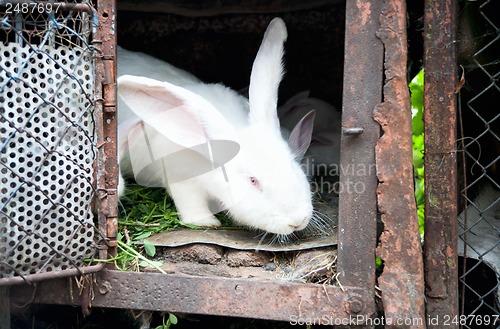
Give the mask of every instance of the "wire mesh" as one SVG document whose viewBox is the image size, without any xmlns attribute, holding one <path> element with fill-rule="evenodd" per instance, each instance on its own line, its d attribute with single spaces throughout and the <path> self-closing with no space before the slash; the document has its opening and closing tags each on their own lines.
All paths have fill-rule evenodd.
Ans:
<svg viewBox="0 0 500 329">
<path fill-rule="evenodd" d="M 68 3 L 14 2 L 0 4 L 0 236 L 0 279 L 81 267 L 95 252 L 92 200 L 95 193 L 94 182 L 94 169 L 97 156 L 94 84 L 94 50 L 90 43 L 93 31 L 93 12 L 69 10 Z"/>
<path fill-rule="evenodd" d="M 460 204 L 462 211 L 459 217 L 459 252 L 462 257 L 461 262 L 460 288 L 462 321 L 459 323 L 465 328 L 475 328 L 481 325 L 492 328 L 500 328 L 500 151 L 500 114 L 497 101 L 500 95 L 500 87 L 498 80 L 500 73 L 500 61 L 498 57 L 500 46 L 500 21 L 498 17 L 498 1 L 483 1 L 473 4 L 469 2 L 462 9 L 463 14 L 461 22 L 462 44 L 473 50 L 463 63 L 464 77 L 465 84 L 460 94 L 459 108 L 461 117 L 461 138 L 459 147 L 462 151 L 461 199 Z"/>
</svg>

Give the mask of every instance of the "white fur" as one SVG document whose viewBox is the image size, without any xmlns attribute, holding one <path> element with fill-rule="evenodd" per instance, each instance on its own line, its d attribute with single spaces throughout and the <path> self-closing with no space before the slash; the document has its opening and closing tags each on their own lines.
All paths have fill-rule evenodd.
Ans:
<svg viewBox="0 0 500 329">
<path fill-rule="evenodd" d="M 210 205 L 214 201 L 219 209 L 227 210 L 233 220 L 239 224 L 277 234 L 288 234 L 307 227 L 313 211 L 309 184 L 304 173 L 295 159 L 295 152 L 281 136 L 276 111 L 277 91 L 282 75 L 282 63 L 283 45 L 286 39 L 286 29 L 282 19 L 276 18 L 269 25 L 253 66 L 250 87 L 250 101 L 225 86 L 218 84 L 203 84 L 190 74 L 165 63 L 137 53 L 133 56 L 126 51 L 119 49 L 118 58 L 118 88 L 121 101 L 119 105 L 119 155 L 122 172 L 133 171 L 137 181 L 146 185 L 166 187 L 173 199 L 183 221 L 202 226 L 220 226 Z M 125 63 L 119 64 L 123 57 L 133 59 L 135 65 L 144 65 L 144 69 L 134 69 L 144 77 L 127 75 L 130 67 Z M 311 128 L 306 127 L 306 132 L 298 144 L 308 145 L 307 133 Z M 120 176 L 119 194 L 123 194 L 123 180 Z M 167 65 L 165 70 L 156 69 L 155 65 Z"/>
</svg>

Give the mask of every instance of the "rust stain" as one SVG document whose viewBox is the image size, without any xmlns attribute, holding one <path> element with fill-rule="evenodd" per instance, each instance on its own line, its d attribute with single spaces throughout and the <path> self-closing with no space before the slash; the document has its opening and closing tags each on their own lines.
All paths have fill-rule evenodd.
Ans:
<svg viewBox="0 0 500 329">
<path fill-rule="evenodd" d="M 95 274 L 93 290 L 92 307 L 99 307 L 144 310 L 196 314 L 209 314 L 223 316 L 233 316 L 288 321 L 319 321 L 314 324 L 332 325 L 343 319 L 349 321 L 349 316 L 364 319 L 373 315 L 376 311 L 374 305 L 366 302 L 373 299 L 368 291 L 347 286 L 342 288 L 329 285 L 307 284 L 296 284 L 278 281 L 252 279 L 194 276 L 188 276 L 181 274 L 166 274 L 147 272 L 126 272 L 105 270 Z M 66 280 L 52 280 L 40 283 L 36 286 L 20 285 L 11 288 L 12 303 L 23 304 L 28 302 L 73 305 L 80 305 L 84 302 L 80 296 L 72 296 Z"/>
<path fill-rule="evenodd" d="M 425 174 L 426 208 L 424 261 L 426 272 L 426 307 L 428 317 L 458 316 L 458 256 L 456 238 L 457 240 L 456 171 L 455 135 L 456 127 L 456 104 L 455 95 L 458 76 L 456 68 L 456 55 L 455 48 L 456 33 L 455 18 L 458 13 L 457 2 L 452 0 L 434 0 L 425 2 L 424 31 L 426 37 L 424 42 L 426 70 L 425 74 L 424 99 L 425 145 L 426 149 L 425 164 Z M 458 324 L 454 323 L 449 328 L 459 328 Z M 429 325 L 429 328 L 439 328 L 439 326 Z"/>
<path fill-rule="evenodd" d="M 363 193 L 341 193 L 339 197 L 339 249 L 338 258 L 339 280 L 344 285 L 366 288 L 374 293 L 375 285 L 375 269 L 376 223 L 377 214 L 376 203 L 376 192 L 377 178 L 373 166 L 375 162 L 375 146 L 379 137 L 380 127 L 372 118 L 373 109 L 381 100 L 383 69 L 383 49 L 382 44 L 375 34 L 379 27 L 378 16 L 380 12 L 380 1 L 376 0 L 346 1 L 346 23 L 342 127 L 344 131 L 362 128 L 362 134 L 343 134 L 341 140 L 342 155 L 341 160 L 341 168 L 356 168 L 361 165 L 371 169 L 358 172 L 349 170 L 340 176 L 340 184 L 345 186 L 354 181 L 365 187 Z M 374 303 L 373 299 L 364 302 L 370 305 Z M 359 79 L 359 72 L 363 72 L 363 78 Z"/>
<path fill-rule="evenodd" d="M 377 190 L 378 204 L 384 228 L 376 254 L 384 260 L 384 271 L 379 278 L 379 285 L 382 291 L 382 298 L 386 320 L 396 323 L 396 319 L 425 319 L 424 298 L 424 279 L 422 254 L 413 186 L 411 110 L 409 100 L 409 93 L 406 81 L 406 61 L 407 55 L 406 32 L 406 3 L 400 0 L 384 3 L 380 17 L 381 28 L 377 34 L 385 45 L 385 69 L 384 102 L 377 106 L 374 112 L 374 118 L 383 129 L 383 134 L 376 146 L 377 175 L 380 183 Z M 403 328 L 425 328 L 424 324 L 415 323 L 410 326 L 399 326 Z"/>
<path fill-rule="evenodd" d="M 365 26 L 369 20 L 372 14 L 371 9 L 371 3 L 368 1 L 362 1 L 358 0 L 356 3 L 356 5 L 358 8 L 361 14 L 360 19 L 361 17 L 361 22 L 359 23 L 363 26 Z"/>
<path fill-rule="evenodd" d="M 116 35 L 114 31 L 116 15 L 116 6 L 114 0 L 108 1 L 97 1 L 97 11 L 99 15 L 99 23 L 96 37 L 93 45 L 100 50 L 100 55 L 96 61 L 96 75 L 99 80 L 96 84 L 96 95 L 102 95 L 102 101 L 95 101 L 101 115 L 100 122 L 99 144 L 104 146 L 100 149 L 99 158 L 99 171 L 97 185 L 100 196 L 98 200 L 98 216 L 99 228 L 106 238 L 108 250 L 108 254 L 112 256 L 116 255 L 117 235 L 118 228 L 117 213 L 118 198 L 117 193 L 118 171 L 116 140 L 117 142 L 116 81 Z"/>
</svg>

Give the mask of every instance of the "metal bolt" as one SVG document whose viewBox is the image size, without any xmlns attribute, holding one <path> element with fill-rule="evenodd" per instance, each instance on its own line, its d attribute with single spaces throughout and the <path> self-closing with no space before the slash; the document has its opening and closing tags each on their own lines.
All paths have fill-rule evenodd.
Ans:
<svg viewBox="0 0 500 329">
<path fill-rule="evenodd" d="M 112 287 L 111 283 L 109 281 L 105 280 L 99 284 L 99 289 L 98 289 L 100 294 L 104 295 L 111 291 Z"/>
<path fill-rule="evenodd" d="M 359 127 L 354 127 L 356 128 L 342 128 L 342 134 L 345 135 L 359 135 L 363 133 L 364 131 L 364 129 Z"/>
<path fill-rule="evenodd" d="M 362 312 L 364 308 L 364 303 L 361 297 L 359 296 L 355 295 L 349 297 L 346 304 L 347 311 L 352 314 L 358 314 Z"/>
</svg>

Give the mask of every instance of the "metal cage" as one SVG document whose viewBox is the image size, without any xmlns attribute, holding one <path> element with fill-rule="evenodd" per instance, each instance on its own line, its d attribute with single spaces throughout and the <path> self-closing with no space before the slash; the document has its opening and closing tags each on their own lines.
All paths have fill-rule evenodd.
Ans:
<svg viewBox="0 0 500 329">
<path fill-rule="evenodd" d="M 487 93 L 498 95 L 498 62 L 481 62 L 484 51 L 498 46 L 498 22 L 491 18 L 488 8 L 493 1 L 482 1 L 478 12 L 488 27 L 489 40 L 471 57 L 487 84 L 473 89 L 477 93 L 458 106 L 481 122 L 483 128 L 477 135 L 457 133 L 457 93 L 461 85 L 457 68 L 456 46 L 459 4 L 451 0 L 426 1 L 424 13 L 426 221 L 425 245 L 422 249 L 414 200 L 411 134 L 411 113 L 407 81 L 406 1 L 346 1 L 346 16 L 341 166 L 376 165 L 376 170 L 346 171 L 340 178 L 340 184 L 361 183 L 365 187 L 361 193 L 340 193 L 338 240 L 338 286 L 261 281 L 249 279 L 151 273 L 121 272 L 108 268 L 94 274 L 81 295 L 75 296 L 72 283 L 59 279 L 49 280 L 36 286 L 19 285 L 10 289 L 16 300 L 83 306 L 87 310 L 92 292 L 92 306 L 258 318 L 288 321 L 292 319 L 330 319 L 326 324 L 359 325 L 371 328 L 380 323 L 402 328 L 442 328 L 446 317 L 460 319 L 459 297 L 472 296 L 480 305 L 461 313 L 477 315 L 482 306 L 493 316 L 498 315 L 498 283 L 484 292 L 473 287 L 468 279 L 478 267 L 469 259 L 459 280 L 459 257 L 474 254 L 479 263 L 486 263 L 499 247 L 498 226 L 490 212 L 498 205 L 498 195 L 486 203 L 480 201 L 479 180 L 498 192 L 495 170 L 499 155 L 479 160 L 474 146 L 486 136 L 498 150 L 498 113 L 480 110 L 477 100 Z M 93 31 L 91 40 L 73 39 L 75 30 L 87 25 L 83 22 L 71 25 L 71 29 L 62 29 L 51 19 L 44 17 L 47 32 L 52 28 L 63 34 L 54 38 L 67 50 L 66 55 L 52 55 L 48 65 L 44 47 L 32 46 L 15 63 L 11 53 L 22 54 L 21 49 L 8 51 L 11 61 L 23 69 L 15 72 L 2 61 L 0 76 L 2 105 L 8 97 L 10 115 L 1 111 L 2 175 L 23 167 L 25 174 L 13 174 L 14 185 L 2 177 L 2 212 L 0 250 L 16 257 L 27 249 L 17 247 L 18 234 L 31 241 L 47 232 L 50 237 L 41 238 L 49 253 L 40 264 L 45 271 L 59 247 L 78 274 L 85 273 L 81 260 L 91 254 L 87 248 L 77 255 L 65 254 L 66 247 L 81 247 L 81 242 L 53 244 L 50 232 L 61 230 L 47 221 L 51 214 L 39 215 L 40 226 L 18 225 L 12 218 L 31 209 L 20 209 L 21 187 L 33 186 L 33 199 L 36 192 L 49 201 L 44 182 L 35 179 L 39 164 L 9 167 L 11 162 L 32 161 L 27 154 L 40 153 L 42 168 L 50 177 L 55 166 L 54 195 L 79 194 L 71 189 L 74 183 L 86 192 L 79 197 L 84 200 L 83 215 L 73 202 L 53 207 L 51 201 L 47 206 L 57 218 L 60 208 L 65 219 L 78 212 L 74 226 L 62 230 L 62 235 L 84 233 L 84 246 L 90 239 L 113 256 L 117 238 L 115 46 L 114 33 L 115 5 L 113 1 L 98 1 L 76 17 L 86 17 Z M 31 82 L 25 86 L 23 72 L 34 72 L 37 83 L 47 83 L 56 70 L 52 65 L 65 59 L 70 68 L 64 69 L 62 63 L 57 65 L 64 83 L 42 97 L 32 92 Z M 70 174 L 80 153 L 84 154 L 85 173 L 93 166 L 95 176 L 70 176 L 58 185 L 60 166 L 66 167 Z M 3 28 L 10 43 L 26 39 L 23 32 L 15 33 L 15 16 L 5 16 Z M 458 194 L 457 160 L 468 170 L 475 165 L 479 172 L 477 179 L 466 178 Z M 92 227 L 83 218 L 91 213 L 89 200 L 94 196 L 98 203 L 97 230 L 91 237 Z M 53 145 L 35 139 L 28 128 L 30 120 L 40 125 L 40 131 L 53 135 Z M 494 236 L 486 249 L 477 248 L 476 235 L 482 225 Z M 89 65 L 96 78 L 93 85 L 76 77 L 79 65 Z M 27 108 L 47 109 L 45 118 L 40 111 L 17 112 L 17 103 Z M 13 273 L 19 262 L 4 259 L 3 264 Z M 376 255 L 384 261 L 382 273 L 377 275 L 375 265 Z M 79 104 L 82 109 L 73 116 L 67 102 Z M 47 33 L 36 32 L 33 39 L 40 44 Z M 11 156 L 6 147 L 23 148 Z M 450 327 L 459 328 L 461 321 L 449 321 Z M 20 231 L 10 237 L 8 225 Z M 25 273 L 43 271 L 20 267 Z M 377 218 L 383 234 L 377 236 Z M 21 145 L 31 140 L 30 151 Z M 74 95 L 75 91 L 85 89 L 88 93 Z M 82 57 L 83 64 L 70 64 Z M 457 202 L 460 193 L 467 202 Z M 61 166 L 52 164 L 60 159 L 64 162 Z M 57 123 L 44 128 L 44 122 Z M 97 187 L 87 189 L 94 180 Z M 45 76 L 40 78 L 40 65 Z"/>
</svg>

